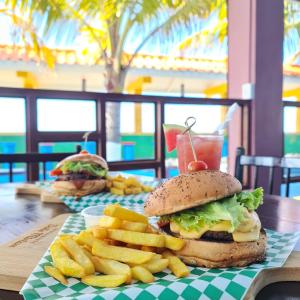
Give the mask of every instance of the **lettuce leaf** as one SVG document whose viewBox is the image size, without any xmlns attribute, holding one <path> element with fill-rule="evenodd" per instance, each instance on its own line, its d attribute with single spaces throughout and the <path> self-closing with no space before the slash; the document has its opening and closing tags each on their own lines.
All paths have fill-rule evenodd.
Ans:
<svg viewBox="0 0 300 300">
<path fill-rule="evenodd" d="M 261 188 L 258 188 L 253 191 L 242 191 L 241 193 L 237 194 L 238 199 L 236 200 L 239 202 L 243 205 L 249 210 L 256 210 L 260 204 L 261 205 L 263 202 L 263 188 L 259 187 Z"/>
<path fill-rule="evenodd" d="M 199 230 L 206 226 L 210 227 L 217 223 L 221 221 L 230 221 L 231 225 L 230 232 L 233 232 L 247 217 L 247 208 L 240 204 L 237 200 L 237 196 L 235 194 L 234 196 L 226 199 L 214 202 L 209 203 L 197 208 L 188 210 L 178 213 L 176 213 L 170 216 L 170 220 L 175 222 L 186 230 Z"/>
<path fill-rule="evenodd" d="M 259 188 L 253 191 L 242 192 L 221 200 L 213 202 L 194 208 L 175 213 L 164 217 L 165 221 L 167 219 L 173 221 L 186 230 L 200 230 L 207 226 L 211 227 L 215 224 L 221 221 L 230 221 L 231 225 L 230 232 L 232 232 L 242 223 L 246 221 L 249 216 L 248 210 L 254 210 L 262 203 L 263 193 L 263 188 Z"/>
<path fill-rule="evenodd" d="M 78 161 L 76 162 L 70 161 L 65 162 L 61 168 L 61 169 L 64 174 L 70 173 L 87 173 L 94 176 L 102 177 L 106 177 L 107 173 L 107 170 L 98 165 L 87 163 L 89 162 L 84 162 Z"/>
</svg>

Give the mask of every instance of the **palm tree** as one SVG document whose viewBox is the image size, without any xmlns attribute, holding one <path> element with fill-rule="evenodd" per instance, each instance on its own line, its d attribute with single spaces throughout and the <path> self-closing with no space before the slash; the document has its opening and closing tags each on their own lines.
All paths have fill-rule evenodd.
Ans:
<svg viewBox="0 0 300 300">
<path fill-rule="evenodd" d="M 209 23 L 209 27 L 205 27 L 201 30 L 197 32 L 193 32 L 190 36 L 180 42 L 177 46 L 183 56 L 186 51 L 199 48 L 199 45 L 206 45 L 206 47 L 216 47 L 217 44 L 222 44 L 227 36 L 227 28 L 228 24 L 227 15 L 227 0 L 216 0 L 211 7 L 211 13 L 209 17 L 213 20 Z M 299 49 L 300 37 L 300 6 L 299 1 L 291 0 L 284 0 L 284 32 L 286 40 L 287 45 L 288 49 L 293 42 L 292 39 L 295 38 L 295 32 L 298 37 L 297 41 Z"/>
<path fill-rule="evenodd" d="M 124 88 L 125 78 L 136 56 L 147 44 L 151 43 L 171 49 L 173 42 L 178 41 L 185 30 L 189 30 L 197 18 L 207 17 L 216 0 L 188 0 L 184 1 L 174 0 L 34 0 L 6 0 L 6 12 L 10 14 L 14 22 L 15 16 L 23 20 L 14 23 L 26 45 L 32 45 L 39 56 L 51 66 L 55 64 L 55 58 L 51 53 L 50 49 L 45 46 L 49 37 L 61 39 L 67 36 L 71 39 L 80 41 L 82 48 L 82 53 L 94 57 L 95 62 L 102 61 L 104 65 L 105 88 L 109 92 L 122 92 Z M 108 128 L 109 126 L 108 139 L 115 141 L 119 136 L 119 109 L 117 105 L 108 105 L 107 110 Z M 74 30 L 66 30 L 70 25 Z M 128 47 L 131 42 L 132 46 Z"/>
</svg>

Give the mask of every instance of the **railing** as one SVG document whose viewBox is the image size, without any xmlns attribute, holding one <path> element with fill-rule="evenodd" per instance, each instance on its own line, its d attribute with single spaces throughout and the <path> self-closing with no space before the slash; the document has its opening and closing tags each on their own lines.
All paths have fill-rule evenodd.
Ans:
<svg viewBox="0 0 300 300">
<path fill-rule="evenodd" d="M 165 147 L 162 126 L 164 122 L 166 104 L 189 104 L 206 105 L 229 106 L 235 102 L 239 104 L 241 108 L 241 140 L 246 142 L 249 146 L 249 135 L 245 136 L 247 132 L 250 132 L 250 100 L 224 99 L 176 97 L 117 94 L 86 92 L 64 91 L 23 89 L 7 88 L 0 88 L 0 97 L 17 97 L 24 98 L 26 103 L 26 152 L 38 152 L 38 144 L 41 142 L 73 142 L 82 140 L 83 132 L 52 132 L 54 131 L 44 132 L 38 131 L 37 122 L 37 98 L 50 99 L 75 100 L 94 100 L 96 103 L 96 131 L 90 134 L 89 141 L 95 141 L 97 146 L 97 153 L 106 158 L 106 150 L 107 132 L 105 115 L 107 102 L 113 102 L 122 103 L 120 102 L 154 103 L 155 107 L 155 130 L 154 134 L 155 142 L 155 152 L 154 159 L 150 159 L 127 161 L 115 161 L 109 162 L 109 167 L 111 171 L 123 170 L 146 169 L 155 169 L 156 176 L 161 178 L 166 176 L 165 161 Z M 37 173 L 39 170 L 31 170 L 29 174 Z"/>
</svg>

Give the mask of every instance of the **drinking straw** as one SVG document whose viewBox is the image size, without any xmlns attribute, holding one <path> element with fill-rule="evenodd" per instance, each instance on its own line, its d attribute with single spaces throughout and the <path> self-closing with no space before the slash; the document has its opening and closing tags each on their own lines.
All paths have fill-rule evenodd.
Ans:
<svg viewBox="0 0 300 300">
<path fill-rule="evenodd" d="M 93 132 L 91 131 L 92 132 L 87 132 L 83 135 L 84 143 L 84 148 L 86 151 L 87 147 L 87 144 L 89 135 Z"/>
</svg>

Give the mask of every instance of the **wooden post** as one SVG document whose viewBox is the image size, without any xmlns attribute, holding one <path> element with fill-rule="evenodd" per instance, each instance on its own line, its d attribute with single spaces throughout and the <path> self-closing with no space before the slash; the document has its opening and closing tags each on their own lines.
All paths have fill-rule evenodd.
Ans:
<svg viewBox="0 0 300 300">
<path fill-rule="evenodd" d="M 250 83 L 254 84 L 254 90 L 251 117 L 250 148 L 246 152 L 255 155 L 259 155 L 282 156 L 283 152 L 282 95 L 282 67 L 283 45 L 283 0 L 246 0 L 240 1 L 228 0 L 228 43 L 229 47 L 228 64 L 228 98 L 242 98 L 242 90 L 243 84 Z M 234 159 L 237 146 L 243 145 L 240 133 L 240 117 L 242 116 L 237 115 L 229 130 L 229 153 L 230 157 L 229 168 L 232 172 L 234 168 Z M 276 192 L 279 192 L 279 176 L 277 173 L 277 182 L 274 186 Z M 264 176 L 259 177 L 259 185 L 265 185 L 263 178 Z"/>
</svg>

